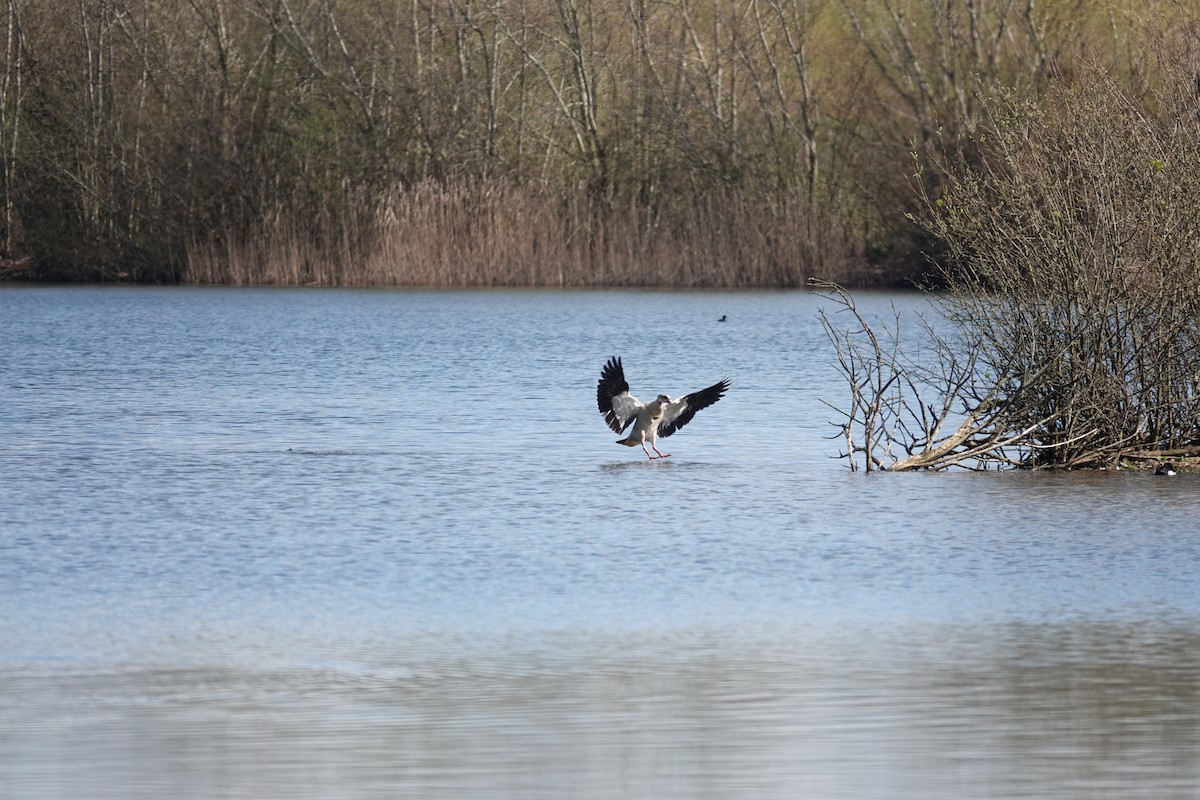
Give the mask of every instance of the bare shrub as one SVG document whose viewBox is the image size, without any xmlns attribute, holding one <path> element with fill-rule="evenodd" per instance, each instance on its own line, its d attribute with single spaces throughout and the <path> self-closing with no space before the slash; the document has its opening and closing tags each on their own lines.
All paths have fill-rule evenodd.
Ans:
<svg viewBox="0 0 1200 800">
<path fill-rule="evenodd" d="M 855 442 L 847 455 L 865 451 L 867 463 L 886 469 L 933 468 L 991 459 L 1027 467 L 1105 466 L 1121 459 L 1200 453 L 1200 195 L 1200 104 L 1195 85 L 1196 52 L 1183 46 L 1163 44 L 1157 70 L 1139 87 L 1124 86 L 1097 64 L 1081 70 L 1077 82 L 1050 85 L 1037 99 L 997 90 L 982 94 L 988 115 L 971 157 L 954 148 L 941 161 L 943 194 L 923 194 L 924 210 L 916 219 L 945 243 L 947 255 L 937 267 L 950 290 L 937 300 L 954 333 L 938 343 L 942 368 L 952 377 L 942 385 L 937 408 L 958 407 L 962 439 L 939 451 L 926 433 L 894 425 L 869 442 Z M 856 378 L 850 419 L 861 426 L 868 411 L 877 431 L 882 419 L 927 414 L 927 405 L 886 391 L 896 385 L 920 386 L 922 379 L 899 355 L 832 326 L 828 329 L 841 354 L 878 354 L 867 369 L 843 355 L 843 372 Z"/>
</svg>

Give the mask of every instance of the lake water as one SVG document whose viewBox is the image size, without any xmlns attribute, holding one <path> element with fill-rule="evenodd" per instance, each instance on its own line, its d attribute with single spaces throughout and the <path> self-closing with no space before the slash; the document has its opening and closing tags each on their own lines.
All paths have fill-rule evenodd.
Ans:
<svg viewBox="0 0 1200 800">
<path fill-rule="evenodd" d="M 1 287 L 0 292 L 0 798 L 653 798 L 1118 798 L 1200 797 L 1200 547 L 1196 475 L 1158 478 L 1145 474 L 852 474 L 836 459 L 827 407 L 845 396 L 814 312 L 825 300 L 803 293 L 339 291 Z M 594 407 L 599 368 L 619 353 L 635 395 L 682 394 L 729 377 L 731 392 L 664 443 L 662 462 L 616 444 Z M 921 306 L 915 296 L 864 295 L 867 310 Z"/>
</svg>

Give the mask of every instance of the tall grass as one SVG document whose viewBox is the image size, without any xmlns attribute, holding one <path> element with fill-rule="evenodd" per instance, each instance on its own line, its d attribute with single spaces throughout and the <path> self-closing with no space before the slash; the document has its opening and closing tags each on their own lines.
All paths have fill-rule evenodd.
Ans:
<svg viewBox="0 0 1200 800">
<path fill-rule="evenodd" d="M 649 210 L 632 200 L 600 201 L 585 191 L 568 194 L 498 181 L 461 181 L 448 186 L 429 181 L 368 206 L 365 202 L 340 215 L 321 214 L 313 225 L 301 228 L 279 215 L 258 236 L 240 238 L 226 234 L 191 243 L 182 280 L 190 283 L 252 285 L 256 284 L 343 286 L 386 285 L 431 287 L 514 286 L 800 287 L 814 268 L 856 284 L 870 281 L 856 237 L 840 228 L 836 219 L 806 217 L 802 205 L 776 206 L 734 191 L 710 192 L 682 205 Z"/>
</svg>

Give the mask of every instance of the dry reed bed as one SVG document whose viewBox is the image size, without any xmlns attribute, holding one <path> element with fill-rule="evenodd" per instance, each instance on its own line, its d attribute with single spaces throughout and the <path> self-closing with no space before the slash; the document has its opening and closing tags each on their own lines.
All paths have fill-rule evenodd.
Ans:
<svg viewBox="0 0 1200 800">
<path fill-rule="evenodd" d="M 813 219 L 793 206 L 763 203 L 733 191 L 707 194 L 684 206 L 664 207 L 653 213 L 633 202 L 596 201 L 583 192 L 566 196 L 538 187 L 473 182 L 444 186 L 429 181 L 372 207 L 354 207 L 339 216 L 322 214 L 303 230 L 281 217 L 264 224 L 265 235 L 248 240 L 222 235 L 190 246 L 183 281 L 202 284 L 358 286 L 379 285 L 434 287 L 538 286 L 581 287 L 610 286 L 720 288 L 802 286 L 814 269 L 847 281 L 864 260 L 852 237 L 843 233 L 833 218 Z"/>
</svg>

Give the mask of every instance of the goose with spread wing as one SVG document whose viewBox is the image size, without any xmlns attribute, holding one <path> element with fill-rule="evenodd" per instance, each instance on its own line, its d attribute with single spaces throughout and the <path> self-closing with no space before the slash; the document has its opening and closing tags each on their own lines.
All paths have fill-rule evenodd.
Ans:
<svg viewBox="0 0 1200 800">
<path fill-rule="evenodd" d="M 671 454 L 662 454 L 656 447 L 657 437 L 668 437 L 691 421 L 696 412 L 717 402 L 731 386 L 729 380 L 722 380 L 709 387 L 675 399 L 666 394 L 659 394 L 655 400 L 644 404 L 631 395 L 624 374 L 621 358 L 613 356 L 604 366 L 597 386 L 597 403 L 606 423 L 614 432 L 621 433 L 632 424 L 632 429 L 627 437 L 616 442 L 631 447 L 640 445 L 650 459 L 665 458 Z M 657 455 L 651 455 L 646 448 L 647 442 Z"/>
</svg>

